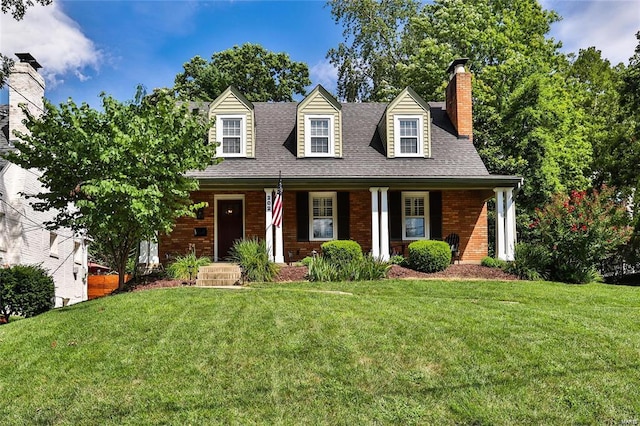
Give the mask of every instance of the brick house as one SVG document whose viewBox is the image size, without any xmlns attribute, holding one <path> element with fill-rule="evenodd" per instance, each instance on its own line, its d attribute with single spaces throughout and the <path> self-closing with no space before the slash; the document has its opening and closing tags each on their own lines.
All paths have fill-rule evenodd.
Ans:
<svg viewBox="0 0 640 426">
<path fill-rule="evenodd" d="M 36 117 L 42 113 L 44 105 L 45 80 L 37 71 L 41 65 L 28 53 L 17 54 L 19 60 L 11 70 L 8 81 L 9 91 L 9 105 L 0 105 L 0 265 L 5 266 L 39 264 L 49 272 L 53 278 L 55 287 L 55 306 L 58 307 L 87 300 L 87 282 L 86 278 L 88 270 L 87 241 L 85 237 L 65 228 L 50 230 L 45 228 L 44 223 L 52 220 L 57 215 L 55 211 L 40 212 L 33 209 L 25 194 L 35 194 L 45 191 L 38 178 L 42 174 L 37 170 L 27 170 L 2 158 L 1 155 L 13 150 L 13 145 L 17 137 L 13 131 L 28 132 L 23 122 L 26 117 L 20 106 L 24 106 Z"/>
<path fill-rule="evenodd" d="M 406 253 L 408 244 L 417 239 L 442 239 L 453 232 L 460 236 L 460 257 L 463 262 L 478 263 L 488 252 L 487 200 L 496 196 L 497 255 L 503 259 L 512 259 L 515 242 L 515 206 L 512 193 L 523 183 L 520 177 L 489 174 L 472 143 L 472 113 L 471 74 L 465 70 L 466 59 L 453 61 L 449 68 L 450 79 L 445 102 L 426 102 L 409 87 L 388 103 L 340 103 L 320 85 L 300 102 L 279 103 L 251 102 L 231 86 L 207 107 L 213 124 L 209 138 L 219 142 L 218 156 L 225 159 L 220 164 L 189 173 L 200 181 L 200 190 L 192 194 L 193 201 L 209 203 L 195 218 L 181 218 L 170 235 L 160 236 L 158 249 L 160 260 L 195 247 L 197 255 L 223 260 L 235 239 L 255 237 L 265 239 L 276 262 L 295 261 L 309 255 L 325 241 L 335 239 L 353 239 L 366 251 L 385 259 L 394 253 Z M 280 229 L 272 226 L 272 205 L 281 171 L 284 191 L 283 223 Z"/>
</svg>

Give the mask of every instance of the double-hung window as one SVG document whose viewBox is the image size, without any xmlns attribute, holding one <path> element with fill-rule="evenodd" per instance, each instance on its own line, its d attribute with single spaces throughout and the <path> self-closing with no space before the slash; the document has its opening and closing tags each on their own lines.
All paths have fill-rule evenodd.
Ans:
<svg viewBox="0 0 640 426">
<path fill-rule="evenodd" d="M 246 132 L 245 117 L 240 115 L 218 115 L 216 120 L 217 136 L 217 141 L 220 142 L 217 152 L 218 157 L 232 157 L 245 156 L 246 148 Z"/>
<path fill-rule="evenodd" d="M 336 239 L 337 229 L 337 197 L 335 192 L 311 192 L 309 195 L 310 209 L 310 240 L 331 240 Z"/>
<path fill-rule="evenodd" d="M 428 211 L 429 201 L 427 192 L 403 192 L 402 196 L 403 216 L 403 239 L 410 240 L 425 239 L 429 239 L 429 225 L 428 221 L 429 213 Z"/>
<path fill-rule="evenodd" d="M 395 116 L 395 125 L 394 136 L 396 156 L 423 156 L 423 121 L 422 116 Z"/>
<path fill-rule="evenodd" d="M 334 156 L 334 124 L 333 126 L 334 117 L 329 115 L 322 115 L 318 116 L 308 115 L 305 118 L 305 156 L 311 157 L 316 156 Z"/>
</svg>

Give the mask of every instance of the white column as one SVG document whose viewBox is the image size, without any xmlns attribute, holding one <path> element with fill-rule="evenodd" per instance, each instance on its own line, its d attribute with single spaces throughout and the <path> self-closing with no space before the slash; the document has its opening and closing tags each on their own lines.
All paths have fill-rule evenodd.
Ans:
<svg viewBox="0 0 640 426">
<path fill-rule="evenodd" d="M 371 223 L 372 229 L 372 256 L 377 259 L 380 255 L 380 237 L 379 233 L 380 225 L 379 221 L 378 202 L 378 192 L 379 188 L 373 187 L 370 188 L 371 194 Z"/>
<path fill-rule="evenodd" d="M 272 219 L 273 188 L 265 188 L 264 190 L 266 194 L 265 209 L 265 241 L 269 255 L 269 259 L 274 262 L 274 252 Z"/>
<path fill-rule="evenodd" d="M 283 217 L 280 227 L 276 227 L 275 256 L 275 263 L 285 263 L 283 252 L 283 233 L 284 219 Z"/>
<path fill-rule="evenodd" d="M 496 194 L 496 215 L 495 222 L 496 230 L 496 254 L 499 259 L 506 260 L 505 233 L 504 200 L 504 188 L 495 188 L 494 190 Z"/>
<path fill-rule="evenodd" d="M 507 188 L 505 191 L 506 204 L 505 221 L 505 256 L 507 261 L 513 261 L 515 258 L 516 231 L 515 216 L 515 204 L 513 196 L 513 188 Z"/>
<path fill-rule="evenodd" d="M 389 237 L 388 204 L 388 187 L 380 188 L 381 194 L 380 228 L 380 256 L 382 260 L 389 260 L 390 256 L 389 251 Z"/>
</svg>

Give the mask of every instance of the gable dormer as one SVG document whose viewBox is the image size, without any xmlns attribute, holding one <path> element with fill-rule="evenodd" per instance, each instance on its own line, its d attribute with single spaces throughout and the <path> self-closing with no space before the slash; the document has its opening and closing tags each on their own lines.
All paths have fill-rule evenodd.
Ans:
<svg viewBox="0 0 640 426">
<path fill-rule="evenodd" d="M 211 103 L 209 111 L 209 117 L 212 122 L 212 127 L 210 131 L 210 139 L 219 143 L 215 156 L 223 158 L 238 157 L 255 158 L 255 137 L 254 126 L 255 120 L 253 104 L 236 89 L 230 86 Z"/>
<path fill-rule="evenodd" d="M 430 109 L 427 103 L 408 86 L 395 98 L 389 103 L 383 116 L 378 126 L 380 136 L 385 147 L 388 158 L 405 157 L 418 157 L 427 158 L 431 156 L 430 130 Z"/>
<path fill-rule="evenodd" d="M 321 85 L 317 85 L 307 97 L 298 104 L 296 121 L 297 125 L 297 158 L 312 157 L 342 157 L 342 121 L 341 104 L 328 92 Z"/>
</svg>

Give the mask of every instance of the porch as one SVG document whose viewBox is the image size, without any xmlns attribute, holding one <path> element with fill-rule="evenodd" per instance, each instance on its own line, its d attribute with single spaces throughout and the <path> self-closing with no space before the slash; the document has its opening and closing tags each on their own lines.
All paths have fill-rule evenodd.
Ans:
<svg viewBox="0 0 640 426">
<path fill-rule="evenodd" d="M 515 205 L 513 201 L 513 188 L 477 189 L 435 189 L 375 187 L 332 190 L 326 187 L 315 190 L 285 189 L 282 227 L 272 227 L 272 206 L 275 196 L 275 188 L 264 188 L 260 190 L 218 191 L 204 190 L 193 193 L 191 198 L 196 202 L 207 202 L 208 206 L 199 211 L 196 217 L 179 219 L 173 232 L 160 238 L 159 255 L 163 262 L 175 253 L 183 253 L 190 248 L 195 250 L 198 256 L 208 256 L 217 261 L 225 259 L 234 239 L 257 237 L 266 241 L 272 258 L 277 263 L 296 261 L 319 251 L 323 242 L 334 239 L 349 239 L 357 241 L 365 252 L 387 260 L 392 254 L 407 254 L 407 247 L 413 241 L 420 239 L 442 240 L 451 233 L 460 235 L 460 260 L 464 263 L 479 263 L 488 252 L 487 200 L 495 195 L 497 200 L 497 229 L 498 253 L 500 258 L 512 260 L 515 243 Z"/>
</svg>

